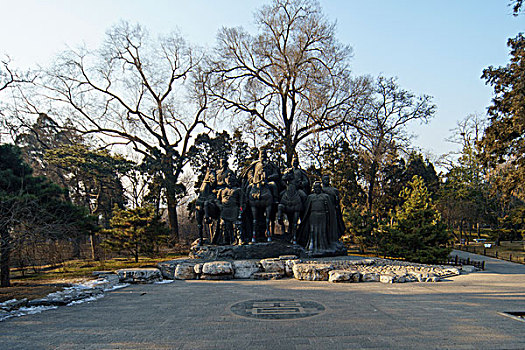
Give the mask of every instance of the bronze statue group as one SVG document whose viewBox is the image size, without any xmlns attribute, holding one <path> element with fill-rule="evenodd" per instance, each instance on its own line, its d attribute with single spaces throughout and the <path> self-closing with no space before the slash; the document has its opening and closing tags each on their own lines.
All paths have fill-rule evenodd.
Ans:
<svg viewBox="0 0 525 350">
<path fill-rule="evenodd" d="M 237 176 L 229 167 L 226 159 L 220 159 L 219 169 L 208 169 L 199 190 L 195 205 L 199 234 L 198 245 L 204 244 L 204 228 L 208 228 L 210 235 L 210 244 L 217 245 L 255 243 L 259 241 L 270 241 L 274 238 L 279 237 L 301 246 L 308 252 L 320 252 L 332 249 L 337 244 L 345 229 L 342 217 L 338 190 L 330 185 L 330 175 L 324 175 L 321 182 L 317 181 L 312 184 L 306 172 L 299 167 L 298 159 L 294 157 L 291 167 L 283 172 L 272 162 L 268 158 L 265 150 L 260 150 L 259 159 L 246 168 Z M 282 226 L 282 235 L 274 235 L 276 221 Z"/>
</svg>

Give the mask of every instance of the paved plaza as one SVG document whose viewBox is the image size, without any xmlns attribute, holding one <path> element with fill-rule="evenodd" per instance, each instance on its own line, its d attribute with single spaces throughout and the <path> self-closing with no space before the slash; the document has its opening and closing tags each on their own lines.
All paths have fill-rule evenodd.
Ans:
<svg viewBox="0 0 525 350">
<path fill-rule="evenodd" d="M 486 271 L 453 277 L 438 283 L 402 283 L 398 284 L 364 283 L 333 284 L 326 282 L 309 282 L 290 279 L 271 281 L 176 281 L 170 284 L 134 285 L 109 293 L 103 298 L 93 302 L 52 310 L 39 314 L 10 319 L 0 323 L 0 349 L 289 349 L 525 349 L 525 322 L 501 315 L 504 311 L 525 311 L 525 266 L 467 253 L 459 253 L 472 258 L 486 261 Z M 268 311 L 273 314 L 283 313 L 285 317 L 255 318 L 251 316 Z"/>
</svg>

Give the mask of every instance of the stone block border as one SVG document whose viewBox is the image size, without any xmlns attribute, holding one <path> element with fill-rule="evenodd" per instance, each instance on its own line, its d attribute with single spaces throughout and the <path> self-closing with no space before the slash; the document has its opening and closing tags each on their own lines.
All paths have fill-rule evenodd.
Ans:
<svg viewBox="0 0 525 350">
<path fill-rule="evenodd" d="M 327 281 L 333 283 L 348 283 L 371 282 L 393 283 L 416 282 L 437 282 L 446 277 L 472 272 L 477 270 L 471 266 L 457 267 L 445 265 L 429 265 L 377 258 L 369 258 L 357 259 L 350 257 L 344 257 L 309 259 L 301 259 L 296 256 L 289 255 L 276 258 L 226 261 L 208 261 L 200 259 L 178 259 L 159 263 L 158 267 L 163 279 L 191 280 L 195 279 L 216 280 L 245 279 L 277 279 L 291 277 L 298 280 L 313 281 Z"/>
</svg>

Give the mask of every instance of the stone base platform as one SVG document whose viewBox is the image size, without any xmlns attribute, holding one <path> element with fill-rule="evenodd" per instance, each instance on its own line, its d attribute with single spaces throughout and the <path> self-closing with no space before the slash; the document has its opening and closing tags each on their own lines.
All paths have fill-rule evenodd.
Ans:
<svg viewBox="0 0 525 350">
<path fill-rule="evenodd" d="M 337 242 L 329 249 L 313 253 L 306 251 L 303 247 L 278 240 L 271 242 L 267 242 L 239 245 L 227 245 L 223 246 L 209 245 L 198 246 L 195 242 L 190 249 L 189 257 L 194 259 L 217 260 L 217 259 L 230 260 L 260 259 L 269 258 L 277 258 L 281 256 L 292 255 L 302 258 L 321 257 L 346 256 L 347 252 L 345 247 L 341 242 Z"/>
<path fill-rule="evenodd" d="M 185 280 L 199 279 L 208 280 L 255 279 L 277 279 L 291 277 L 298 280 L 313 281 L 328 281 L 334 283 L 347 282 L 374 282 L 391 283 L 418 282 L 437 282 L 443 278 L 460 274 L 460 270 L 451 266 L 429 265 L 375 258 L 366 258 L 350 256 L 315 258 L 299 258 L 291 254 L 277 258 L 254 259 L 248 260 L 216 260 L 208 261 L 200 259 L 177 259 L 159 263 L 158 267 L 162 274 L 163 278 Z"/>
</svg>

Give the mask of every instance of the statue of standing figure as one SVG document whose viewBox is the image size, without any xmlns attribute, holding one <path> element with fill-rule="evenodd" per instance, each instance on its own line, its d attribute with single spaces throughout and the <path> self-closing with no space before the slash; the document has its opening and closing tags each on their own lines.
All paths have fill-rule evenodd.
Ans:
<svg viewBox="0 0 525 350">
<path fill-rule="evenodd" d="M 330 175 L 326 174 L 322 176 L 322 191 L 330 196 L 331 201 L 333 206 L 335 210 L 335 214 L 336 218 L 335 219 L 337 223 L 337 231 L 337 235 L 333 237 L 330 237 L 330 240 L 335 241 L 339 239 L 344 235 L 345 229 L 345 225 L 343 219 L 342 212 L 340 204 L 340 199 L 339 190 L 331 186 L 330 181 Z"/>
<path fill-rule="evenodd" d="M 222 157 L 219 161 L 219 169 L 217 169 L 216 173 L 217 185 L 216 187 L 218 190 L 227 187 L 226 180 L 227 177 L 231 175 L 235 176 L 234 172 L 229 168 L 227 159 Z"/>
<path fill-rule="evenodd" d="M 292 166 L 286 170 L 286 173 L 290 174 L 290 181 L 294 183 L 297 190 L 300 190 L 307 194 L 310 194 L 311 188 L 311 184 L 307 174 L 305 170 L 301 169 L 299 165 L 299 161 L 298 157 L 294 156 L 292 160 Z"/>
<path fill-rule="evenodd" d="M 298 188 L 300 182 L 298 181 L 293 168 L 286 171 L 283 176 L 283 180 L 286 184 L 286 189 L 281 192 L 279 205 L 278 206 L 277 218 L 282 228 L 285 236 L 289 236 L 293 244 L 297 244 L 297 225 L 300 218 L 303 213 L 305 203 L 307 196 L 303 190 Z M 285 232 L 284 219 L 285 215 L 289 224 Z"/>
<path fill-rule="evenodd" d="M 214 233 L 212 222 L 218 219 L 219 215 L 218 207 L 214 204 L 216 197 L 215 193 L 216 191 L 216 175 L 214 171 L 208 169 L 201 185 L 198 191 L 198 195 L 195 202 L 195 214 L 198 228 L 199 238 L 199 245 L 203 244 L 204 240 L 203 232 L 206 227 L 209 232 L 209 234 L 211 241 L 217 234 L 218 227 L 217 225 Z"/>
<path fill-rule="evenodd" d="M 317 181 L 313 186 L 313 192 L 307 197 L 304 214 L 302 218 L 298 236 L 298 243 L 304 247 L 309 252 L 315 254 L 319 254 L 331 248 L 332 243 L 335 243 L 334 239 L 337 235 L 337 225 L 335 221 L 335 209 L 332 203 L 330 196 L 322 191 L 321 183 Z"/>
<path fill-rule="evenodd" d="M 217 205 L 220 210 L 220 237 L 218 237 L 216 243 L 223 244 L 234 244 L 232 243 L 242 244 L 242 238 L 235 234 L 234 225 L 235 221 L 238 219 L 240 212 L 242 198 L 241 194 L 241 190 L 237 185 L 237 181 L 233 171 L 226 174 L 224 181 L 224 187 L 217 191 Z"/>
</svg>

